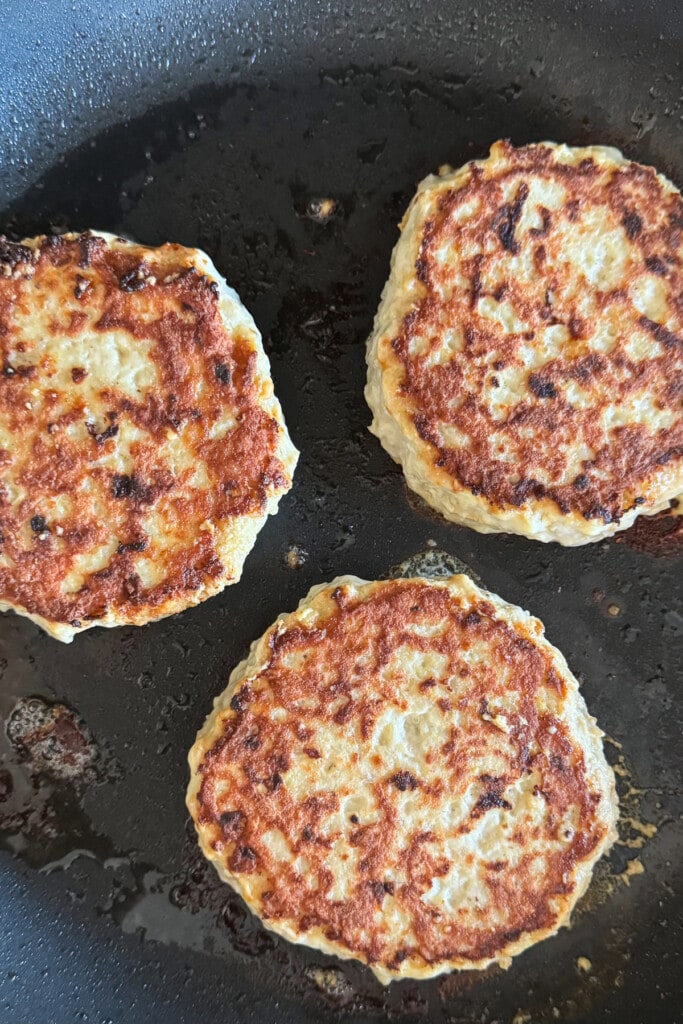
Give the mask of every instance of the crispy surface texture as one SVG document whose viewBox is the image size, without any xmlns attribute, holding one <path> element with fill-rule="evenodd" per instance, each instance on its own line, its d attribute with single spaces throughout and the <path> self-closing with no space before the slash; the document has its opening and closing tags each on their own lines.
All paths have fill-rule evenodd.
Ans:
<svg viewBox="0 0 683 1024">
<path fill-rule="evenodd" d="M 673 185 L 651 168 L 627 161 L 617 150 L 602 147 L 574 148 L 545 143 L 518 148 L 497 141 L 486 159 L 424 179 L 406 215 L 368 348 L 369 375 L 366 396 L 374 416 L 371 428 L 404 471 L 408 484 L 447 518 L 484 532 L 504 531 L 569 545 L 595 541 L 630 526 L 638 515 L 660 512 L 683 488 L 683 200 Z"/>
<path fill-rule="evenodd" d="M 19 245 L 0 238 L 0 607 L 27 615 L 58 639 L 69 642 L 77 632 L 98 625 L 142 624 L 198 603 L 239 579 L 244 561 L 267 517 L 290 486 L 297 458 L 273 392 L 268 361 L 253 320 L 204 253 L 176 245 L 147 248 L 109 235 L 92 233 L 30 239 Z"/>
<path fill-rule="evenodd" d="M 604 759 L 600 733 L 561 654 L 544 639 L 541 622 L 475 586 L 465 575 L 436 582 L 415 578 L 368 583 L 350 576 L 313 589 L 294 614 L 280 616 L 236 669 L 190 752 L 191 777 L 187 799 L 203 852 L 269 928 L 294 942 L 367 963 L 384 984 L 399 977 L 425 978 L 457 968 L 483 968 L 495 961 L 508 966 L 510 958 L 567 923 L 573 906 L 588 885 L 593 865 L 614 840 L 617 806 L 613 773 Z"/>
</svg>

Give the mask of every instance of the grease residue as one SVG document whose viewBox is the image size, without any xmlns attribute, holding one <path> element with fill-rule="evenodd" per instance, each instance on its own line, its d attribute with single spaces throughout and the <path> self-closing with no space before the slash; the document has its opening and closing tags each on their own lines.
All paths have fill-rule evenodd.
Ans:
<svg viewBox="0 0 683 1024">
<path fill-rule="evenodd" d="M 637 518 L 633 526 L 615 537 L 616 542 L 626 544 L 637 552 L 656 557 L 675 557 L 683 554 L 683 499 L 675 499 L 670 509 L 652 516 L 643 515 Z"/>
<path fill-rule="evenodd" d="M 390 568 L 388 574 L 388 578 L 399 578 L 422 577 L 429 579 L 447 578 L 454 575 L 461 574 L 467 575 L 471 580 L 480 586 L 484 585 L 479 575 L 465 562 L 444 550 L 431 546 L 428 541 L 427 548 L 407 558 Z"/>
</svg>

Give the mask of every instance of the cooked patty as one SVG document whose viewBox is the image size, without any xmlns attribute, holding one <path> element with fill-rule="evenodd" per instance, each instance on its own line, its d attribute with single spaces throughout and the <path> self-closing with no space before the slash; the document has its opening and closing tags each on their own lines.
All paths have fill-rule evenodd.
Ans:
<svg viewBox="0 0 683 1024">
<path fill-rule="evenodd" d="M 570 545 L 592 542 L 630 526 L 638 515 L 659 512 L 683 489 L 683 203 L 675 187 L 653 169 L 625 160 L 617 150 L 600 147 L 574 148 L 547 143 L 516 148 L 498 141 L 486 159 L 423 180 L 406 215 L 368 348 L 369 375 L 366 396 L 374 416 L 371 428 L 394 459 L 401 463 L 409 486 L 449 519 L 484 532 L 505 531 Z"/>
<path fill-rule="evenodd" d="M 148 248 L 108 235 L 92 232 L 11 242 L 0 237 L 0 606 L 27 615 L 58 639 L 69 642 L 77 632 L 98 625 L 141 624 L 198 603 L 239 579 L 244 561 L 264 521 L 290 486 L 296 459 L 269 376 L 269 366 L 254 321 L 204 253 L 176 245 Z"/>
<path fill-rule="evenodd" d="M 399 977 L 425 978 L 456 968 L 479 968 L 501 963 L 568 923 L 572 908 L 587 886 L 593 865 L 614 839 L 617 808 L 613 773 L 604 759 L 601 737 L 562 655 L 544 639 L 542 623 L 478 587 L 463 575 L 439 581 L 411 578 L 369 583 L 347 576 L 313 590 L 294 613 L 280 617 L 236 669 L 190 752 L 191 778 L 187 800 L 203 852 L 269 928 L 292 941 L 367 963 L 383 983 Z"/>
</svg>

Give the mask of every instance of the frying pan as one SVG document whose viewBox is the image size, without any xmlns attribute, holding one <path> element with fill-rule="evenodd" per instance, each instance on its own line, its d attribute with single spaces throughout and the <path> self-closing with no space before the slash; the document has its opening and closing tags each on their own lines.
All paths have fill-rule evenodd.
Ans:
<svg viewBox="0 0 683 1024">
<path fill-rule="evenodd" d="M 15 1024 L 135 1022 L 389 1020 L 537 1024 L 552 1021 L 671 1022 L 681 1020 L 681 673 L 683 638 L 680 531 L 674 521 L 638 528 L 622 539 L 565 550 L 506 536 L 485 537 L 443 522 L 405 491 L 401 474 L 366 430 L 364 349 L 402 214 L 418 179 L 441 164 L 482 156 L 496 137 L 611 143 L 683 184 L 681 69 L 683 10 L 674 0 L 630 4 L 507 0 L 344 3 L 197 0 L 10 2 L 3 6 L 0 57 L 0 225 L 13 236 L 94 226 L 156 244 L 168 239 L 205 248 L 250 308 L 264 336 L 288 424 L 302 454 L 294 489 L 259 538 L 239 585 L 181 616 L 138 629 L 94 630 L 63 647 L 15 615 L 0 618 L 1 826 L 0 1021 Z M 311 585 L 341 572 L 379 578 L 414 556 L 413 569 L 430 561 L 469 568 L 488 587 L 539 615 L 581 681 L 589 708 L 608 735 L 607 754 L 616 767 L 622 801 L 621 842 L 602 865 L 569 930 L 523 954 L 508 971 L 455 974 L 424 984 L 398 982 L 385 991 L 365 970 L 273 939 L 201 860 L 185 813 L 186 751 L 232 667 L 280 610 L 292 608 Z M 320 199 L 334 199 L 334 216 L 321 223 Z"/>
</svg>

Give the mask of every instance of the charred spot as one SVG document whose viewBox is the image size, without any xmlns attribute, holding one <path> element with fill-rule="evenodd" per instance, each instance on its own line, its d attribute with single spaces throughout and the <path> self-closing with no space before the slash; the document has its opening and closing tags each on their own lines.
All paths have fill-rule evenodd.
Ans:
<svg viewBox="0 0 683 1024">
<path fill-rule="evenodd" d="M 358 815 L 357 816 L 355 813 L 351 814 L 349 820 L 354 824 L 358 824 L 359 820 Z"/>
<path fill-rule="evenodd" d="M 580 473 L 575 479 L 572 486 L 578 491 L 582 491 L 586 490 L 590 482 L 589 477 L 584 473 Z"/>
<path fill-rule="evenodd" d="M 482 293 L 481 270 L 481 264 L 483 260 L 483 256 L 479 255 L 474 258 L 474 268 L 471 275 L 471 291 L 470 298 L 471 308 L 475 308 Z"/>
<path fill-rule="evenodd" d="M 415 265 L 415 269 L 418 280 L 424 284 L 427 284 L 428 280 L 429 262 L 421 253 L 416 260 Z"/>
<path fill-rule="evenodd" d="M 541 227 L 530 229 L 529 234 L 535 237 L 541 237 L 547 234 L 551 225 L 551 215 L 549 210 L 543 206 L 539 206 L 539 212 L 542 218 L 542 222 Z M 545 257 L 545 249 L 543 254 Z"/>
<path fill-rule="evenodd" d="M 79 383 L 83 381 L 87 375 L 87 370 L 82 367 L 73 367 L 71 371 L 71 375 L 73 383 Z"/>
<path fill-rule="evenodd" d="M 487 870 L 495 873 L 499 872 L 503 870 L 507 867 L 508 862 L 504 860 L 497 860 L 495 861 L 484 862 L 486 863 L 484 865 Z"/>
<path fill-rule="evenodd" d="M 452 706 L 451 701 L 447 698 L 440 698 L 437 703 L 440 710 L 445 714 L 451 710 Z"/>
<path fill-rule="evenodd" d="M 601 518 L 606 525 L 618 520 L 618 516 L 614 514 L 607 508 L 601 505 L 596 505 L 583 512 L 583 517 L 587 520 Z"/>
<path fill-rule="evenodd" d="M 645 261 L 646 268 L 651 272 L 659 276 L 664 276 L 668 273 L 668 268 L 664 261 L 655 255 L 653 256 L 648 256 Z"/>
<path fill-rule="evenodd" d="M 142 581 L 137 573 L 130 573 L 123 583 L 123 587 L 124 591 L 129 598 L 134 599 L 138 598 L 142 590 Z"/>
<path fill-rule="evenodd" d="M 665 465 L 673 458 L 680 458 L 683 454 L 683 446 L 679 445 L 670 448 L 658 456 L 655 461 L 657 465 Z"/>
<path fill-rule="evenodd" d="M 495 371 L 502 371 L 506 366 L 506 361 L 500 359 L 493 362 L 492 366 Z"/>
<path fill-rule="evenodd" d="M 147 504 L 153 500 L 154 496 L 153 488 L 144 484 L 134 475 L 114 474 L 112 478 L 112 492 L 114 497 L 120 499 L 127 498 L 131 498 L 140 503 Z"/>
<path fill-rule="evenodd" d="M 436 682 L 433 678 L 429 678 L 419 683 L 419 689 L 423 692 L 436 686 Z"/>
<path fill-rule="evenodd" d="M 30 525 L 31 529 L 34 533 L 39 534 L 47 529 L 47 522 L 44 516 L 40 515 L 34 515 L 30 521 Z"/>
<path fill-rule="evenodd" d="M 119 287 L 122 292 L 136 292 L 142 290 L 146 285 L 146 275 L 144 265 L 140 265 L 121 277 L 119 281 Z"/>
<path fill-rule="evenodd" d="M 588 381 L 593 374 L 597 374 L 603 372 L 605 368 L 604 360 L 596 353 L 592 353 L 576 361 L 574 365 L 570 367 L 569 376 L 580 381 L 584 382 Z"/>
<path fill-rule="evenodd" d="M 579 211 L 580 205 L 578 200 L 572 199 L 565 204 L 565 209 L 567 217 L 570 222 L 577 222 L 579 215 Z"/>
<path fill-rule="evenodd" d="M 242 713 L 246 708 L 250 700 L 250 693 L 247 687 L 243 687 L 236 693 L 235 693 L 230 702 L 230 708 L 237 713 Z"/>
<path fill-rule="evenodd" d="M 148 545 L 148 539 L 142 539 L 136 541 L 124 543 L 119 543 L 117 550 L 117 554 L 121 555 L 130 552 L 141 552 L 147 549 Z"/>
<path fill-rule="evenodd" d="M 531 478 L 525 478 L 514 485 L 514 495 L 512 503 L 518 506 L 522 504 L 530 495 L 537 498 L 543 498 L 546 494 L 546 488 L 541 482 Z"/>
<path fill-rule="evenodd" d="M 505 296 L 507 292 L 508 288 L 506 283 L 500 284 L 493 293 L 493 297 L 497 302 L 501 302 Z"/>
<path fill-rule="evenodd" d="M 581 320 L 574 316 L 571 316 L 567 324 L 570 334 L 573 339 L 577 339 L 582 336 L 583 329 L 583 325 Z"/>
<path fill-rule="evenodd" d="M 539 374 L 531 373 L 529 376 L 529 385 L 532 391 L 538 398 L 546 399 L 552 399 L 557 397 L 557 392 L 553 383 L 543 379 Z"/>
<path fill-rule="evenodd" d="M 315 748 L 311 747 L 305 747 L 304 752 L 309 758 L 314 759 L 320 759 L 321 755 L 320 751 Z"/>
<path fill-rule="evenodd" d="M 306 841 L 311 841 L 313 838 L 313 832 L 310 826 L 306 825 L 302 832 L 302 838 Z"/>
<path fill-rule="evenodd" d="M 289 770 L 290 766 L 290 759 L 288 753 L 280 753 L 271 759 L 271 761 L 273 768 L 281 772 L 285 772 Z"/>
<path fill-rule="evenodd" d="M 227 365 L 223 363 L 217 363 L 214 368 L 215 377 L 221 384 L 230 384 L 231 380 L 231 372 Z"/>
<path fill-rule="evenodd" d="M 549 761 L 550 766 L 553 770 L 563 774 L 567 770 L 567 766 L 564 760 L 561 756 L 555 754 L 550 756 Z"/>
<path fill-rule="evenodd" d="M 348 723 L 354 712 L 354 705 L 352 700 L 350 700 L 335 713 L 334 718 L 335 723 L 342 725 Z"/>
<path fill-rule="evenodd" d="M 78 274 L 76 276 L 76 283 L 73 291 L 74 297 L 79 301 L 90 287 L 90 281 Z"/>
<path fill-rule="evenodd" d="M 11 376 L 16 375 L 22 379 L 31 379 L 36 376 L 37 371 L 37 367 L 33 365 L 23 365 L 15 367 L 12 367 L 5 363 L 5 376 L 11 377 Z"/>
<path fill-rule="evenodd" d="M 534 250 L 534 260 L 536 264 L 540 267 L 545 261 L 547 253 L 544 245 L 538 245 Z"/>
<path fill-rule="evenodd" d="M 523 182 L 519 186 L 514 202 L 504 204 L 499 210 L 494 219 L 492 225 L 505 249 L 513 254 L 518 254 L 519 246 L 515 239 L 515 231 L 523 210 L 524 205 L 529 194 L 529 186 Z"/>
<path fill-rule="evenodd" d="M 401 792 L 408 790 L 415 790 L 419 785 L 418 781 L 409 771 L 401 771 L 392 776 L 389 781 Z"/>
<path fill-rule="evenodd" d="M 86 268 L 90 266 L 92 261 L 93 256 L 102 243 L 101 240 L 97 239 L 89 234 L 82 234 L 78 240 L 78 245 L 80 253 L 79 267 Z"/>
<path fill-rule="evenodd" d="M 37 256 L 32 249 L 17 243 L 9 241 L 4 235 L 0 235 L 0 263 L 8 267 L 12 271 L 20 264 L 28 264 L 36 262 Z"/>
<path fill-rule="evenodd" d="M 257 858 L 256 854 L 252 848 L 245 845 L 241 845 L 236 848 L 230 859 L 229 865 L 232 871 L 239 873 L 249 873 L 255 870 Z"/>
<path fill-rule="evenodd" d="M 657 323 L 642 315 L 639 319 L 639 324 L 651 334 L 657 341 L 661 343 L 667 348 L 671 348 L 677 345 L 683 345 L 683 339 L 680 338 L 661 324 Z"/>
<path fill-rule="evenodd" d="M 98 433 L 94 424 L 86 422 L 86 428 L 88 433 L 99 446 L 111 438 L 116 436 L 120 429 L 116 423 L 112 423 L 102 431 Z"/>
<path fill-rule="evenodd" d="M 499 378 L 497 376 L 493 375 L 490 379 L 489 383 L 491 387 L 496 388 L 500 386 Z"/>
<path fill-rule="evenodd" d="M 627 210 L 622 219 L 622 224 L 626 232 L 628 238 L 632 241 L 641 233 L 643 225 L 642 219 L 635 211 Z"/>
<path fill-rule="evenodd" d="M 239 834 L 243 831 L 246 820 L 244 813 L 239 810 L 230 810 L 220 814 L 218 821 L 224 837 L 228 841 L 236 839 Z"/>
<path fill-rule="evenodd" d="M 463 622 L 464 627 L 472 627 L 480 624 L 482 620 L 480 613 L 476 610 L 472 610 L 464 617 Z"/>
<path fill-rule="evenodd" d="M 377 902 L 381 903 L 386 895 L 386 891 L 383 882 L 374 880 L 367 883 L 367 884 L 371 891 L 374 898 Z"/>
<path fill-rule="evenodd" d="M 373 896 L 377 902 L 381 903 L 386 895 L 394 893 L 394 887 L 393 883 L 374 880 L 367 883 L 371 891 Z"/>
<path fill-rule="evenodd" d="M 424 440 L 438 447 L 438 441 L 430 421 L 426 416 L 415 414 L 413 418 L 418 435 Z"/>
<path fill-rule="evenodd" d="M 260 746 L 260 741 L 258 735 L 254 734 L 249 736 L 245 739 L 243 743 L 244 747 L 253 751 L 257 750 Z"/>
<path fill-rule="evenodd" d="M 278 790 L 283 784 L 283 780 L 282 775 L 278 772 L 274 772 L 269 781 L 268 788 L 273 792 Z"/>
<path fill-rule="evenodd" d="M 112 481 L 112 490 L 114 498 L 120 499 L 132 496 L 134 486 L 133 481 L 134 478 L 128 475 L 114 474 Z"/>
<path fill-rule="evenodd" d="M 501 796 L 502 795 L 494 790 L 492 790 L 483 794 L 476 803 L 471 816 L 477 817 L 491 809 L 498 808 L 507 810 L 511 810 L 511 804 Z"/>
</svg>

